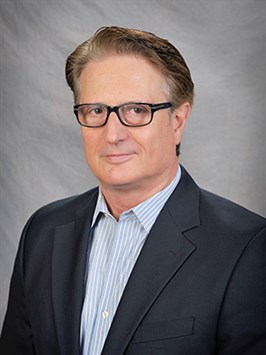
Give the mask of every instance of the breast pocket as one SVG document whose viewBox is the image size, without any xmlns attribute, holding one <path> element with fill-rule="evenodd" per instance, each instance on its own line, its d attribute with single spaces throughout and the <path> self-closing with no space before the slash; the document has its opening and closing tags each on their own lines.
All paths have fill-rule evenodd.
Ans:
<svg viewBox="0 0 266 355">
<path fill-rule="evenodd" d="M 194 317 L 189 317 L 187 318 L 170 320 L 168 321 L 163 321 L 152 323 L 147 323 L 140 326 L 134 336 L 132 340 L 133 343 L 153 342 L 156 341 L 163 340 L 191 335 L 193 334 L 193 331 L 195 319 Z"/>
</svg>

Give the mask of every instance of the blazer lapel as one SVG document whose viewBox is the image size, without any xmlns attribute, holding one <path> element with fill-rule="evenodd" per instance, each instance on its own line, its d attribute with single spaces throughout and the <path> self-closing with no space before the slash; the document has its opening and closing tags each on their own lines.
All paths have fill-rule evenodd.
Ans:
<svg viewBox="0 0 266 355">
<path fill-rule="evenodd" d="M 196 248 L 190 241 L 186 239 L 182 232 L 199 225 L 199 190 L 187 173 L 183 169 L 182 176 L 182 180 L 162 210 L 149 235 L 137 261 L 131 275 L 120 302 L 103 349 L 102 355 L 123 355 L 136 329 L 152 304 L 175 273 L 179 270 Z"/>
<path fill-rule="evenodd" d="M 84 284 L 84 275 L 86 264 L 88 245 L 90 237 L 90 231 L 91 221 L 95 206 L 95 201 L 92 201 L 88 207 L 78 212 L 75 220 L 63 225 L 56 227 L 54 238 L 52 265 L 52 292 L 55 320 L 60 351 L 61 355 L 75 355 L 79 354 L 80 343 L 79 345 L 80 318 L 83 300 Z"/>
</svg>

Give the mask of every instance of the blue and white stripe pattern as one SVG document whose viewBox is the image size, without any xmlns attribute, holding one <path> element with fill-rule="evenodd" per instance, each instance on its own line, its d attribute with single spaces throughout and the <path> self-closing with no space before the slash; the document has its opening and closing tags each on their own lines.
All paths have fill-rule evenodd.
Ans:
<svg viewBox="0 0 266 355">
<path fill-rule="evenodd" d="M 93 239 L 88 264 L 85 296 L 82 313 L 80 339 L 82 355 L 100 355 L 119 302 L 134 265 L 143 246 L 147 236 L 158 215 L 169 197 L 177 185 L 181 175 L 180 166 L 172 183 L 158 193 L 142 203 L 131 209 L 122 213 L 118 222 L 109 212 L 102 194 L 100 190 L 93 218 L 92 227 L 95 225 Z M 95 224 L 99 214 L 98 223 Z"/>
</svg>

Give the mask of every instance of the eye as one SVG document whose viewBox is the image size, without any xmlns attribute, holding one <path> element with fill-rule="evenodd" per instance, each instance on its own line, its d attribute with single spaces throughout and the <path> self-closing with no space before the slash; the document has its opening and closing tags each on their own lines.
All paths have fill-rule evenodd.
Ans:
<svg viewBox="0 0 266 355">
<path fill-rule="evenodd" d="M 131 110 L 136 114 L 140 114 L 144 112 L 146 111 L 144 110 L 143 109 L 143 108 L 139 106 L 133 106 Z"/>
<path fill-rule="evenodd" d="M 93 104 L 87 104 L 79 107 L 79 119 L 87 124 L 93 124 L 93 122 L 100 120 L 104 118 L 106 114 L 106 109 L 103 105 Z"/>
<path fill-rule="evenodd" d="M 149 112 L 149 107 L 143 104 L 131 104 L 126 106 L 126 110 L 127 114 L 132 115 L 139 116 L 143 116 L 148 114 Z"/>
<path fill-rule="evenodd" d="M 89 106 L 87 110 L 86 114 L 93 115 L 102 115 L 104 111 L 104 108 L 100 106 Z"/>
<path fill-rule="evenodd" d="M 90 104 L 92 105 L 85 105 L 80 107 L 79 109 L 79 113 L 87 120 L 88 118 L 92 119 L 101 117 L 105 116 L 106 112 L 106 108 L 102 105 L 94 104 Z"/>
</svg>

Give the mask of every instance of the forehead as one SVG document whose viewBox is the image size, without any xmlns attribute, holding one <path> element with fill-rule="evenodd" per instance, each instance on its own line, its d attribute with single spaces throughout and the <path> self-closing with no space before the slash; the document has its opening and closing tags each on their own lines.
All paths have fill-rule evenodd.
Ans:
<svg viewBox="0 0 266 355">
<path fill-rule="evenodd" d="M 159 70 L 153 65 L 146 60 L 142 58 L 130 56 L 116 56 L 118 55 L 91 62 L 86 65 L 81 73 L 80 80 L 80 101 L 94 100 L 103 102 L 102 99 L 119 100 L 122 102 L 132 100 L 139 100 L 141 101 L 155 99 L 165 99 L 166 85 L 165 79 Z M 118 104 L 116 102 L 112 104 Z"/>
</svg>

